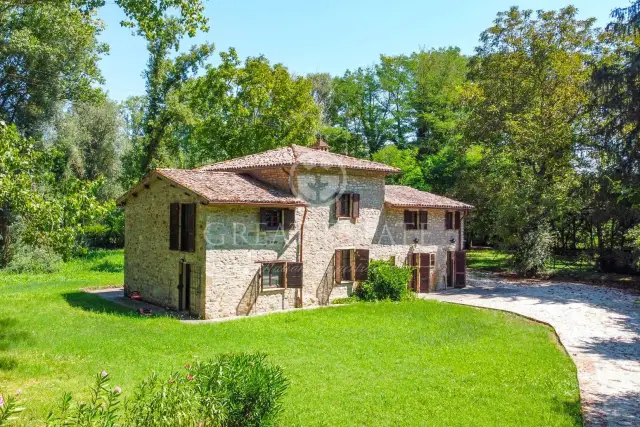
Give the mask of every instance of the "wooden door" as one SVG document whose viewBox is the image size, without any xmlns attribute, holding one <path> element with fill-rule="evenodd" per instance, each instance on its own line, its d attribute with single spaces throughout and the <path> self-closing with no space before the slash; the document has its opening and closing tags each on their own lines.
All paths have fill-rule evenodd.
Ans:
<svg viewBox="0 0 640 427">
<path fill-rule="evenodd" d="M 191 302 L 192 267 L 191 264 L 180 261 L 179 275 L 178 294 L 179 298 L 178 305 L 178 311 L 186 310 L 190 310 Z"/>
<path fill-rule="evenodd" d="M 431 266 L 430 261 L 430 254 L 426 253 L 420 254 L 419 281 L 419 293 L 428 293 L 430 289 Z"/>
<path fill-rule="evenodd" d="M 454 251 L 447 251 L 447 287 L 454 287 L 455 285 L 455 260 Z"/>
<path fill-rule="evenodd" d="M 466 251 L 455 251 L 455 287 L 466 287 Z"/>
</svg>

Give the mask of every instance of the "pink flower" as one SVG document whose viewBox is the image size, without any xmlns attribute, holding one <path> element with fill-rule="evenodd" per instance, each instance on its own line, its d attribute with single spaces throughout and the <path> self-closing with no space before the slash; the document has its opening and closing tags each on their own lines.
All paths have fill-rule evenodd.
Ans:
<svg viewBox="0 0 640 427">
<path fill-rule="evenodd" d="M 194 379 L 195 378 L 191 375 L 189 374 L 188 373 L 186 377 L 189 381 L 193 381 Z"/>
<path fill-rule="evenodd" d="M 102 376 L 100 377 L 104 377 L 103 378 L 107 376 L 109 374 L 104 370 L 102 370 L 100 375 Z"/>
<path fill-rule="evenodd" d="M 122 390 L 121 389 L 119 386 L 116 386 L 113 391 L 114 391 L 115 394 L 120 394 Z"/>
<path fill-rule="evenodd" d="M 0 395 L 0 408 L 3 408 L 5 404 L 5 402 L 2 395 Z"/>
<path fill-rule="evenodd" d="M 16 396 L 20 396 L 22 393 L 22 389 L 18 389 L 16 393 Z"/>
</svg>

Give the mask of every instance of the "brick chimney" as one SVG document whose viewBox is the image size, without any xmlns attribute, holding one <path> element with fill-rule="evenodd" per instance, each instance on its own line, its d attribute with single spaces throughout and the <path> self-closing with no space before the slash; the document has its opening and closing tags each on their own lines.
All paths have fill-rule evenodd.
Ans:
<svg viewBox="0 0 640 427">
<path fill-rule="evenodd" d="M 311 148 L 322 151 L 329 151 L 329 146 L 326 141 L 322 138 L 318 138 L 315 144 L 311 146 Z"/>
</svg>

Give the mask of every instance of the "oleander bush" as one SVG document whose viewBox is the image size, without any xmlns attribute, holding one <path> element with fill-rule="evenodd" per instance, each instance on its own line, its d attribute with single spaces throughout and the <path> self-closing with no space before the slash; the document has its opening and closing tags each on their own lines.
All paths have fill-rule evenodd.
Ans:
<svg viewBox="0 0 640 427">
<path fill-rule="evenodd" d="M 162 378 L 155 373 L 138 385 L 131 396 L 122 403 L 120 387 L 111 387 L 109 375 L 104 371 L 97 375 L 89 401 L 75 403 L 69 393 L 65 394 L 58 408 L 50 413 L 45 424 L 51 427 L 66 426 L 73 427 L 96 426 L 167 427 L 178 426 L 201 427 L 253 427 L 274 425 L 282 410 L 282 399 L 289 383 L 281 368 L 268 363 L 264 354 L 253 354 L 227 354 L 210 361 L 199 361 L 185 367 L 185 371 L 172 373 L 168 378 Z"/>
</svg>

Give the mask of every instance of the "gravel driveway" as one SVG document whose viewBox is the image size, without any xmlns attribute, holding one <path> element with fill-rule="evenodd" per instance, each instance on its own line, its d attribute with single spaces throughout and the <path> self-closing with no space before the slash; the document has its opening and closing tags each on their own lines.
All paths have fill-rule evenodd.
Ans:
<svg viewBox="0 0 640 427">
<path fill-rule="evenodd" d="M 620 290 L 588 285 L 557 282 L 510 282 L 499 277 L 474 275 L 466 288 L 421 295 L 424 298 L 504 310 L 530 317 L 552 325 L 577 366 L 585 424 L 592 426 L 640 426 L 640 303 L 639 296 Z"/>
</svg>

